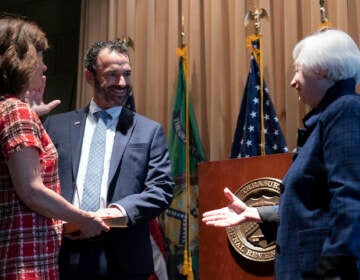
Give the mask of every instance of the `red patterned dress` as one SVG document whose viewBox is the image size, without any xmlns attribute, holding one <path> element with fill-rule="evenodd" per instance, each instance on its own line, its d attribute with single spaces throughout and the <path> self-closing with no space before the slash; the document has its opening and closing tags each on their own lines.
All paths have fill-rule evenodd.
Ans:
<svg viewBox="0 0 360 280">
<path fill-rule="evenodd" d="M 60 246 L 61 228 L 61 221 L 45 217 L 32 211 L 20 201 L 14 190 L 6 163 L 11 154 L 26 147 L 37 147 L 39 154 L 41 175 L 44 185 L 55 192 L 60 193 L 60 186 L 57 168 L 57 161 L 58 157 L 56 149 L 44 129 L 37 115 L 31 111 L 27 104 L 13 96 L 6 96 L 4 100 L 0 100 L 0 142 L 1 146 L 0 161 L 0 279 L 22 279 L 26 280 L 33 279 L 39 279 L 43 280 L 58 279 L 58 268 L 57 259 Z"/>
</svg>

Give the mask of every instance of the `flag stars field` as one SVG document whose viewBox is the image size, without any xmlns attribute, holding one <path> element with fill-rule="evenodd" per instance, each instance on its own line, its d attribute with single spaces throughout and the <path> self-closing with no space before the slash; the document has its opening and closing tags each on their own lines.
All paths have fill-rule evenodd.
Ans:
<svg viewBox="0 0 360 280">
<path fill-rule="evenodd" d="M 280 125 L 271 101 L 268 88 L 264 79 L 261 84 L 262 73 L 254 54 L 262 50 L 259 46 L 259 39 L 255 38 L 251 43 L 250 67 L 245 88 L 243 94 L 243 98 L 241 104 L 231 150 L 231 158 L 254 156 L 283 152 L 287 152 L 286 143 L 281 131 Z M 261 86 L 264 88 L 261 93 Z"/>
</svg>

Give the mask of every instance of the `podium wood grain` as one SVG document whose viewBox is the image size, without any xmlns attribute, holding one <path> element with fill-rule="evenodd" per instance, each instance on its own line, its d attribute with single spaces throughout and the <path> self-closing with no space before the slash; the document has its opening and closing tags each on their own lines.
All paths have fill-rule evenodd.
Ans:
<svg viewBox="0 0 360 280">
<path fill-rule="evenodd" d="M 199 190 L 199 214 L 201 218 L 203 212 L 213 209 L 223 207 L 228 204 L 223 192 L 224 187 L 228 187 L 231 191 L 236 192 L 241 186 L 250 181 L 258 178 L 267 177 L 282 179 L 292 162 L 292 154 L 275 154 L 270 155 L 239 159 L 233 159 L 218 161 L 201 163 L 198 168 Z M 228 240 L 225 228 L 217 228 L 206 226 L 201 220 L 199 223 L 199 264 L 200 280 L 226 280 L 230 279 L 259 280 L 274 280 L 273 273 L 274 262 L 269 262 L 265 263 L 250 261 L 244 258 L 235 251 Z"/>
</svg>

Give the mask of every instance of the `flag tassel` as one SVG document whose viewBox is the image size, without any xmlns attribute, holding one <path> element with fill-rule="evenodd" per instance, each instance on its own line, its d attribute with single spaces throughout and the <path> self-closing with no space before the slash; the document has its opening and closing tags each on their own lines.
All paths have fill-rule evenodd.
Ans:
<svg viewBox="0 0 360 280">
<path fill-rule="evenodd" d="M 192 258 L 190 253 L 189 256 L 189 272 L 187 276 L 187 280 L 194 280 L 194 276 L 192 268 Z"/>
<path fill-rule="evenodd" d="M 190 255 L 189 257 L 188 250 L 185 249 L 184 252 L 184 256 L 183 265 L 180 270 L 180 273 L 185 276 L 187 276 L 187 280 L 194 280 L 194 277 L 192 269 L 192 263 L 191 265 L 192 259 Z"/>
<path fill-rule="evenodd" d="M 180 273 L 185 276 L 187 276 L 189 271 L 189 266 L 188 253 L 186 249 L 184 250 L 183 263 L 183 264 L 180 270 Z"/>
</svg>

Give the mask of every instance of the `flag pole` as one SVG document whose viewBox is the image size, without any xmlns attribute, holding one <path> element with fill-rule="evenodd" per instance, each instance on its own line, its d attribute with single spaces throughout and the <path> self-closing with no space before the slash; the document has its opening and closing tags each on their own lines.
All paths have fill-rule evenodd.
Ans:
<svg viewBox="0 0 360 280">
<path fill-rule="evenodd" d="M 259 66 L 260 78 L 260 115 L 261 113 L 260 120 L 260 146 L 261 156 L 264 156 L 266 154 L 265 149 L 265 135 L 264 112 L 264 81 L 262 55 L 262 45 L 261 22 L 261 18 L 266 17 L 267 19 L 268 15 L 266 9 L 262 8 L 259 9 L 255 7 L 254 11 L 248 11 L 246 15 L 244 20 L 245 26 L 250 22 L 248 21 L 254 21 L 255 34 L 248 37 L 248 45 L 251 49 L 254 54 L 254 56 L 257 61 Z M 259 49 L 255 50 L 252 44 L 252 40 L 258 40 L 259 44 L 258 48 Z"/>
<path fill-rule="evenodd" d="M 259 39 L 259 60 L 260 80 L 260 98 L 261 126 L 261 155 L 264 156 L 265 154 L 265 145 L 264 124 L 264 110 L 263 105 L 264 95 L 263 88 L 264 90 L 263 83 L 263 73 L 262 52 L 262 37 L 260 28 L 261 28 L 260 16 L 260 12 L 257 8 L 255 11 L 255 33 L 256 35 Z"/>
<path fill-rule="evenodd" d="M 185 43 L 184 18 L 182 15 L 181 42 L 181 53 L 182 61 L 185 77 L 185 141 L 185 159 L 186 163 L 185 174 L 185 192 L 186 202 L 185 209 L 186 213 L 185 222 L 185 241 L 184 248 L 183 265 L 180 271 L 182 275 L 187 276 L 187 280 L 193 280 L 194 278 L 192 267 L 192 261 L 190 243 L 190 231 L 189 227 L 190 221 L 190 206 L 191 200 L 190 196 L 191 192 L 190 187 L 190 140 L 189 132 L 190 134 L 189 121 L 189 101 L 188 78 L 188 60 L 187 47 Z"/>
</svg>

